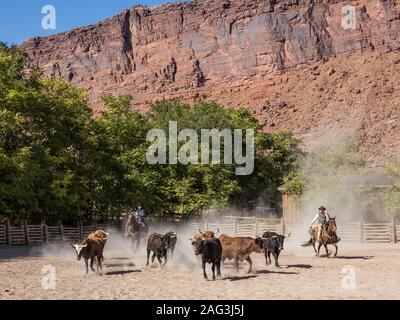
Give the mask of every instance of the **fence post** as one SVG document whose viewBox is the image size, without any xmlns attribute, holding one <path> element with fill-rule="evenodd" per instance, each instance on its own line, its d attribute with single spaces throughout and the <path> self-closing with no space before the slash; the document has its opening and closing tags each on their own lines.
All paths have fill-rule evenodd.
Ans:
<svg viewBox="0 0 400 320">
<path fill-rule="evenodd" d="M 41 224 L 43 236 L 44 242 L 48 243 L 49 239 L 48 238 L 48 229 L 46 224 L 45 221 L 42 221 Z"/>
<path fill-rule="evenodd" d="M 396 243 L 397 241 L 397 236 L 396 225 L 396 221 L 395 217 L 393 217 L 392 224 L 392 239 L 393 243 Z"/>
<path fill-rule="evenodd" d="M 59 228 L 61 237 L 61 240 L 64 241 L 65 239 L 64 235 L 64 231 L 63 226 L 61 220 L 59 220 L 58 223 Z"/>
<path fill-rule="evenodd" d="M 31 244 L 30 243 L 29 233 L 29 229 L 28 225 L 27 220 L 24 220 L 23 222 L 23 226 L 25 237 L 26 246 L 27 245 Z"/>
<path fill-rule="evenodd" d="M 234 235 L 236 238 L 237 234 L 237 218 L 234 218 Z"/>
<path fill-rule="evenodd" d="M 364 225 L 363 218 L 364 217 L 361 217 L 359 223 L 360 240 L 361 243 L 365 242 L 364 241 L 364 230 L 363 223 Z"/>
<path fill-rule="evenodd" d="M 255 218 L 255 237 L 259 236 L 258 235 L 259 225 L 259 219 Z"/>
<path fill-rule="evenodd" d="M 285 235 L 285 227 L 284 220 L 282 217 L 280 221 L 281 233 L 283 235 Z"/>
<path fill-rule="evenodd" d="M 97 231 L 97 222 L 95 219 L 93 222 L 93 230 L 94 232 Z"/>
<path fill-rule="evenodd" d="M 208 222 L 208 218 L 206 218 L 205 223 L 205 230 L 208 231 L 209 230 L 208 226 L 209 226 Z"/>
<path fill-rule="evenodd" d="M 7 240 L 7 244 L 9 245 L 13 244 L 10 242 L 12 242 L 11 237 L 11 226 L 10 221 L 8 218 L 6 221 L 6 232 Z"/>
<path fill-rule="evenodd" d="M 79 232 L 79 236 L 80 240 L 83 239 L 83 228 L 82 221 L 79 221 L 78 224 Z"/>
</svg>

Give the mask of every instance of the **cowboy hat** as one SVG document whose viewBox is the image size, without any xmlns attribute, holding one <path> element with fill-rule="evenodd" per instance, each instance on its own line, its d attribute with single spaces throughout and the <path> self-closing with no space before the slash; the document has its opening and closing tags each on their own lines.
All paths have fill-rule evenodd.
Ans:
<svg viewBox="0 0 400 320">
<path fill-rule="evenodd" d="M 321 206 L 317 209 L 321 210 L 325 210 L 327 209 L 323 206 Z"/>
</svg>

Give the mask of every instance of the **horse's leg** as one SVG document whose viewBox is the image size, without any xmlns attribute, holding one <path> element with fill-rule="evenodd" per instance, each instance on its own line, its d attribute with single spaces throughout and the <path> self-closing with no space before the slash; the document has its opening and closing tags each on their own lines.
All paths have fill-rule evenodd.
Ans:
<svg viewBox="0 0 400 320">
<path fill-rule="evenodd" d="M 317 253 L 316 255 L 319 256 L 320 252 L 320 247 L 321 249 L 322 244 L 323 243 L 319 242 Z"/>
<path fill-rule="evenodd" d="M 131 247 L 132 252 L 135 254 L 135 238 L 136 237 L 132 236 Z"/>
<path fill-rule="evenodd" d="M 315 242 L 313 238 L 312 243 L 312 245 L 314 249 L 316 257 L 317 255 L 318 257 L 318 252 L 315 246 L 316 242 L 316 240 Z"/>
<path fill-rule="evenodd" d="M 324 245 L 326 253 L 326 257 L 329 258 L 328 246 L 325 242 Z"/>
<path fill-rule="evenodd" d="M 139 254 L 140 252 L 140 237 L 138 237 L 136 247 L 136 254 Z"/>
<path fill-rule="evenodd" d="M 156 253 L 154 251 L 152 258 L 152 262 L 153 264 L 156 256 Z"/>
<path fill-rule="evenodd" d="M 338 246 L 335 242 L 334 247 L 335 245 L 335 252 L 334 257 L 338 256 L 337 255 L 338 250 Z"/>
</svg>

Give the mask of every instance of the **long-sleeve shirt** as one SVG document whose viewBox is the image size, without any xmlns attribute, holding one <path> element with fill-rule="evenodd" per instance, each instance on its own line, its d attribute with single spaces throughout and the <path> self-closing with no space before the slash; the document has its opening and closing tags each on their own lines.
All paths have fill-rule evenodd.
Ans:
<svg viewBox="0 0 400 320">
<path fill-rule="evenodd" d="M 310 225 L 311 226 L 315 223 L 321 224 L 325 224 L 328 220 L 329 219 L 327 213 L 325 212 L 322 214 L 321 214 L 318 212 L 314 218 Z"/>
<path fill-rule="evenodd" d="M 145 217 L 145 212 L 143 208 L 142 209 L 138 209 L 136 212 L 136 216 L 135 214 L 137 220 L 139 220 L 143 221 Z"/>
</svg>

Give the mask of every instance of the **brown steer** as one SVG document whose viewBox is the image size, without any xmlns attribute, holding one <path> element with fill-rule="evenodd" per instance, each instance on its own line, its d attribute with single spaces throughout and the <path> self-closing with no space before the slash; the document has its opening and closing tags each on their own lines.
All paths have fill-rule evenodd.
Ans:
<svg viewBox="0 0 400 320">
<path fill-rule="evenodd" d="M 239 272 L 239 261 L 242 262 L 245 260 L 249 263 L 250 266 L 248 272 L 249 274 L 252 270 L 252 261 L 249 255 L 254 252 L 259 253 L 263 252 L 262 243 L 262 239 L 259 237 L 255 238 L 247 237 L 231 237 L 223 234 L 219 238 L 223 249 L 222 256 L 222 261 L 234 259 L 235 264 L 237 272 Z"/>
<path fill-rule="evenodd" d="M 72 246 L 75 250 L 77 255 L 77 260 L 81 260 L 82 256 L 84 258 L 86 269 L 86 274 L 88 274 L 88 261 L 90 258 L 90 267 L 93 272 L 95 272 L 93 265 L 95 258 L 97 261 L 97 272 L 99 272 L 99 269 L 102 270 L 103 250 L 109 234 L 102 231 L 96 231 L 95 233 L 91 233 L 81 244 L 72 244 Z"/>
</svg>

